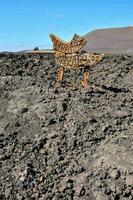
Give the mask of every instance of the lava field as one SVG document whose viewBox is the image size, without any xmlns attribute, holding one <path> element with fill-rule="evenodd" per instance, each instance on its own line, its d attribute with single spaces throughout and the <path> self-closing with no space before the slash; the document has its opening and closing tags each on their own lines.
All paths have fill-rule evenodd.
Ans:
<svg viewBox="0 0 133 200">
<path fill-rule="evenodd" d="M 90 70 L 90 82 L 88 88 L 83 88 L 80 84 L 82 78 L 83 70 L 68 70 L 65 72 L 64 81 L 76 82 L 79 87 L 71 87 L 65 84 L 59 87 L 54 86 L 57 68 L 54 65 L 54 58 L 36 55 L 16 54 L 0 54 L 0 200 L 86 200 L 133 200 L 133 56 L 123 55 L 106 55 L 103 61 L 94 66 Z"/>
</svg>

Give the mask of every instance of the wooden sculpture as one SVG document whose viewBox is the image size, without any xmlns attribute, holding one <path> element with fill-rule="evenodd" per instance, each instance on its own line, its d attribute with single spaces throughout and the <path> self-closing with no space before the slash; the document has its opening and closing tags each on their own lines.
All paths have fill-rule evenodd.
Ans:
<svg viewBox="0 0 133 200">
<path fill-rule="evenodd" d="M 58 66 L 57 81 L 57 83 L 61 83 L 63 79 L 64 69 L 75 69 L 84 68 L 84 70 L 83 79 L 81 83 L 84 87 L 88 86 L 89 76 L 89 70 L 88 72 L 89 67 L 99 62 L 103 59 L 104 55 L 102 53 L 101 55 L 90 53 L 83 52 L 81 51 L 80 53 L 80 49 L 88 42 L 85 40 L 86 39 L 75 34 L 71 41 L 70 42 L 66 42 L 62 40 L 58 37 L 52 34 L 50 34 L 50 37 L 52 41 L 54 50 L 55 52 L 55 61 Z"/>
</svg>

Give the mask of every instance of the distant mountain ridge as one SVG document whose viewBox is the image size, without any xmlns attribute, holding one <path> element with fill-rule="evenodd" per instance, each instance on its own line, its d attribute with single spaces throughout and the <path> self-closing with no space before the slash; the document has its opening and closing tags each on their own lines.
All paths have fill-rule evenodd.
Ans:
<svg viewBox="0 0 133 200">
<path fill-rule="evenodd" d="M 113 53 L 119 54 L 124 53 L 129 54 L 133 54 L 133 26 L 128 26 L 130 27 L 118 28 L 99 29 L 98 29 L 88 33 L 85 35 L 84 36 L 87 41 L 87 43 L 83 48 L 83 50 L 90 52 L 94 52 Z"/>
</svg>

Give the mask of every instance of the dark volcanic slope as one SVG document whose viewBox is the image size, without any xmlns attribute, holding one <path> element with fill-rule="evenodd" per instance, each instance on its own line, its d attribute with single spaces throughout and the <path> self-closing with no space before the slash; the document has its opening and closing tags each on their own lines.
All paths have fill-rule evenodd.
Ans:
<svg viewBox="0 0 133 200">
<path fill-rule="evenodd" d="M 100 51 L 107 53 L 115 53 L 119 54 L 120 53 L 133 54 L 133 27 L 128 27 L 126 28 L 118 28 L 102 29 L 93 31 L 85 35 L 85 37 L 87 40 L 88 41 L 85 47 L 84 46 L 84 50 L 88 51 L 97 52 L 102 52 Z"/>
<path fill-rule="evenodd" d="M 0 159 L 0 199 L 21 200 L 60 200 L 58 199 L 69 200 L 129 200 L 133 199 L 133 100 L 133 57 L 125 56 L 121 55 L 117 56 L 108 56 L 100 63 L 91 69 L 90 85 L 90 89 L 62 87 L 57 89 L 52 87 L 53 81 L 54 69 L 47 62 L 42 60 L 39 56 L 35 57 L 23 55 L 0 55 Z M 82 71 L 72 72 L 67 71 L 65 79 L 74 79 L 78 82 L 82 76 Z"/>
</svg>

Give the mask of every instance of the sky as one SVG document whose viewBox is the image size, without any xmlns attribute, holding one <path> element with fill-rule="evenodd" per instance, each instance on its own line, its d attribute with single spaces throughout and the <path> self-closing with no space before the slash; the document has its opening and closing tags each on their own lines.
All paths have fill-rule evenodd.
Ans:
<svg viewBox="0 0 133 200">
<path fill-rule="evenodd" d="M 81 35 L 83 35 L 95 29 L 107 28 L 112 27 L 118 27 L 133 26 L 133 0 L 21 0 L 0 0 L 0 51 L 15 51 L 28 49 L 32 49 L 35 47 L 39 47 L 39 49 L 43 49 L 52 48 L 52 44 L 49 37 L 49 33 L 53 33 L 60 36 L 63 39 L 69 41 L 72 37 L 74 33 Z"/>
</svg>

